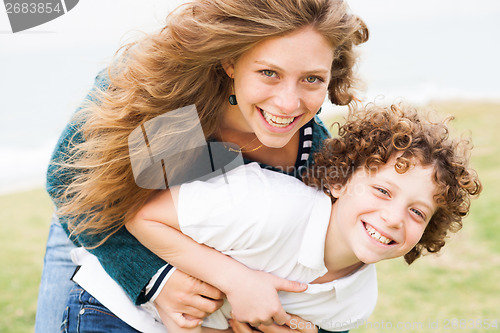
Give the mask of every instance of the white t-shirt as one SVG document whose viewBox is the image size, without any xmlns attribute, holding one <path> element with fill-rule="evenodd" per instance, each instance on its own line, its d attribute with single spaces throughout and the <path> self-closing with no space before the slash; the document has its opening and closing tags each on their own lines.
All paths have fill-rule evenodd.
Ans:
<svg viewBox="0 0 500 333">
<path fill-rule="evenodd" d="M 287 279 L 308 283 L 324 275 L 327 271 L 324 262 L 324 252 L 326 232 L 329 224 L 331 209 L 331 199 L 320 191 L 305 185 L 297 179 L 283 174 L 263 169 L 255 162 L 237 168 L 223 175 L 203 182 L 197 181 L 182 185 L 179 192 L 178 210 L 179 224 L 182 232 L 198 242 L 212 247 L 253 269 L 265 271 Z M 349 276 L 325 284 L 309 284 L 308 290 L 302 293 L 279 292 L 280 299 L 285 310 L 290 313 L 295 314 L 327 330 L 347 330 L 366 320 L 375 307 L 377 292 L 376 270 L 374 265 L 367 265 Z M 228 327 L 226 318 L 229 318 L 230 306 L 227 301 L 221 309 L 206 319 L 204 326 L 223 329 Z"/>
<path fill-rule="evenodd" d="M 182 231 L 197 241 L 213 247 L 254 269 L 263 270 L 287 279 L 308 283 L 325 274 L 327 270 L 324 264 L 324 252 L 325 240 L 331 209 L 331 201 L 325 194 L 290 176 L 263 169 L 256 163 L 250 163 L 208 181 L 185 184 L 180 187 L 178 206 L 179 223 Z M 298 315 L 326 330 L 335 331 L 349 330 L 364 322 L 374 309 L 377 296 L 377 285 L 375 265 L 366 265 L 353 274 L 324 284 L 310 284 L 304 293 L 279 292 L 281 303 L 287 312 Z M 151 302 L 136 307 L 116 282 L 103 269 L 96 257 L 83 249 L 73 249 L 73 261 L 81 267 L 73 279 L 121 319 L 141 332 L 166 332 Z M 204 320 L 204 326 L 223 329 L 228 327 L 227 322 L 231 305 L 226 301 L 222 308 Z"/>
</svg>

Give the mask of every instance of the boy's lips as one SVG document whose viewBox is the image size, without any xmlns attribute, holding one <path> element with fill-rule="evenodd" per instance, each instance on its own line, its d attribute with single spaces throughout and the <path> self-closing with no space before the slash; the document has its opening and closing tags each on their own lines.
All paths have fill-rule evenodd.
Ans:
<svg viewBox="0 0 500 333">
<path fill-rule="evenodd" d="M 277 116 L 273 115 L 266 111 L 258 107 L 257 108 L 260 112 L 267 123 L 272 126 L 278 128 L 284 128 L 292 124 L 298 117 L 285 117 Z"/>
<path fill-rule="evenodd" d="M 376 229 L 371 225 L 363 221 L 363 225 L 368 235 L 373 239 L 384 245 L 394 245 L 398 243 L 387 235 L 382 233 Z"/>
</svg>

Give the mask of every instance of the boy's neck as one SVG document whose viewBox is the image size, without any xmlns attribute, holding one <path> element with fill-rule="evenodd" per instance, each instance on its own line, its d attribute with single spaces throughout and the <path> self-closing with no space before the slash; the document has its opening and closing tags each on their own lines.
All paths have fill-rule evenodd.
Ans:
<svg viewBox="0 0 500 333">
<path fill-rule="evenodd" d="M 359 269 L 364 265 L 361 261 L 357 263 L 338 270 L 332 271 L 328 270 L 328 272 L 324 275 L 316 279 L 311 282 L 313 284 L 325 283 L 330 282 L 349 275 L 353 273 Z"/>
<path fill-rule="evenodd" d="M 322 283 L 329 282 L 353 273 L 364 265 L 355 255 L 343 238 L 341 231 L 337 227 L 337 225 L 334 220 L 334 215 L 335 205 L 332 205 L 332 211 L 330 216 L 330 220 L 325 240 L 324 262 L 328 272 L 323 276 L 313 281 L 312 283 Z"/>
</svg>

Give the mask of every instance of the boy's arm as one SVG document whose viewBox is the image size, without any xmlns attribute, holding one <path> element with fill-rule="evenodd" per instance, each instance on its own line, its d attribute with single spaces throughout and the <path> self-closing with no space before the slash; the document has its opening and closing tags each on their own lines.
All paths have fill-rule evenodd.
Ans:
<svg viewBox="0 0 500 333">
<path fill-rule="evenodd" d="M 199 244 L 179 231 L 179 224 L 175 208 L 178 195 L 178 188 L 174 188 L 170 191 L 161 191 L 154 195 L 126 225 L 127 229 L 144 245 L 160 257 L 186 273 L 210 284 L 225 293 L 232 307 L 232 316 L 237 320 L 247 322 L 255 326 L 260 324 L 285 323 L 288 317 L 281 306 L 276 290 L 295 292 L 303 292 L 307 286 L 297 282 L 286 280 L 264 272 L 252 270 L 233 259 L 203 244 Z"/>
</svg>

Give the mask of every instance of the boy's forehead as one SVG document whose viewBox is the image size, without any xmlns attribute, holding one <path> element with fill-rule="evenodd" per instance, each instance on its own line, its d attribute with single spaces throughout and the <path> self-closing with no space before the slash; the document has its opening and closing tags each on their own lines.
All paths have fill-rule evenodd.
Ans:
<svg viewBox="0 0 500 333">
<path fill-rule="evenodd" d="M 437 191 L 437 186 L 434 180 L 434 166 L 424 166 L 420 163 L 412 164 L 406 171 L 401 173 L 397 171 L 396 162 L 396 158 L 389 160 L 386 164 L 371 168 L 368 170 L 364 167 L 356 170 L 354 174 L 355 178 L 366 181 L 376 181 L 380 183 L 379 185 L 386 185 L 426 202 L 428 206 L 436 206 L 434 198 Z"/>
</svg>

